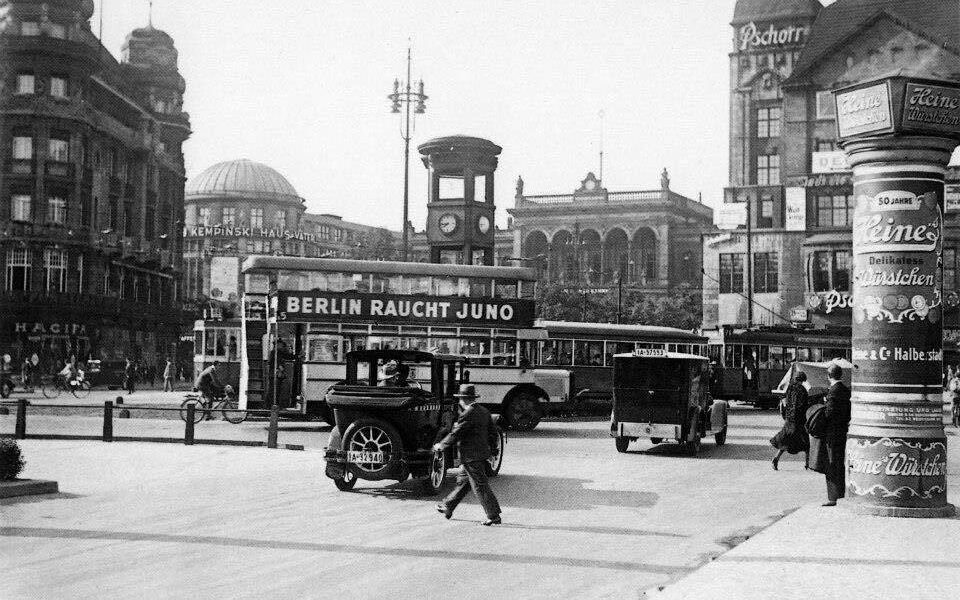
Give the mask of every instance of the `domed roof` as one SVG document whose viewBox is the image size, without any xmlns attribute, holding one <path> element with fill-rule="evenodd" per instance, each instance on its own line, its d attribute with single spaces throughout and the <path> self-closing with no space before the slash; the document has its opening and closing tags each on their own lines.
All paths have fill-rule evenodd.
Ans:
<svg viewBox="0 0 960 600">
<path fill-rule="evenodd" d="M 295 189 L 280 173 L 267 165 L 246 159 L 239 159 L 215 164 L 189 180 L 186 184 L 185 196 L 215 196 L 252 198 L 267 197 L 274 199 L 286 199 L 298 202 L 302 201 Z"/>
</svg>

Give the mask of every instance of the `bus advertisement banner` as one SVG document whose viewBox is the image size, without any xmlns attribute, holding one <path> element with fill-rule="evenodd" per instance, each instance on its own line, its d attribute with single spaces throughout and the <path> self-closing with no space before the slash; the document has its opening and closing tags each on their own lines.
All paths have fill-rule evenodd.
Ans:
<svg viewBox="0 0 960 600">
<path fill-rule="evenodd" d="M 279 321 L 305 322 L 360 321 L 389 323 L 455 324 L 465 326 L 481 326 L 505 328 L 522 328 L 534 326 L 535 308 L 533 300 L 439 296 L 420 296 L 342 292 L 328 292 L 280 291 L 277 295 L 277 316 Z"/>
</svg>

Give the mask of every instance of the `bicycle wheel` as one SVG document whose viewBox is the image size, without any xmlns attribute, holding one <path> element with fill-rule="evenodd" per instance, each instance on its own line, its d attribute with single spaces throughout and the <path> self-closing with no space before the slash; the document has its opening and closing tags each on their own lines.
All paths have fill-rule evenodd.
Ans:
<svg viewBox="0 0 960 600">
<path fill-rule="evenodd" d="M 70 385 L 70 390 L 73 395 L 78 399 L 85 398 L 90 395 L 91 387 L 88 381 L 81 381 L 76 384 L 71 386 Z"/>
<path fill-rule="evenodd" d="M 238 401 L 234 399 L 227 399 L 220 403 L 220 409 L 224 419 L 233 424 L 238 424 L 244 421 L 247 416 L 247 411 L 239 409 Z"/>
<path fill-rule="evenodd" d="M 62 390 L 59 382 L 55 379 L 47 379 L 45 380 L 41 379 L 41 389 L 43 396 L 50 399 L 59 397 Z"/>
<path fill-rule="evenodd" d="M 195 407 L 193 422 L 196 424 L 203 420 L 204 416 L 207 411 L 204 403 L 202 399 L 188 398 L 181 403 L 179 414 L 181 419 L 185 422 L 187 421 L 188 405 L 193 404 Z"/>
</svg>

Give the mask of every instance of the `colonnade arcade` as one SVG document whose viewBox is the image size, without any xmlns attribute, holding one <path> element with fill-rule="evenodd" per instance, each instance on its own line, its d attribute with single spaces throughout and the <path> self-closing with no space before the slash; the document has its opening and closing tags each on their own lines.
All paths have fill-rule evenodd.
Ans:
<svg viewBox="0 0 960 600">
<path fill-rule="evenodd" d="M 661 274 L 658 253 L 658 236 L 652 228 L 640 227 L 631 235 L 619 227 L 615 227 L 602 234 L 595 229 L 589 228 L 569 230 L 561 229 L 553 233 L 552 237 L 542 230 L 534 230 L 528 233 L 523 241 L 523 256 L 544 272 L 543 277 L 548 281 L 555 283 L 600 285 L 617 283 L 619 277 L 623 277 L 623 283 L 640 286 L 659 285 L 666 274 Z"/>
</svg>

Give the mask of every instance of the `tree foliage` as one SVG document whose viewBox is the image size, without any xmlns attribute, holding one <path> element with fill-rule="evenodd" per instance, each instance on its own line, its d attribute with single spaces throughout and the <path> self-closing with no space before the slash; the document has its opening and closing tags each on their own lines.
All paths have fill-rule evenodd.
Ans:
<svg viewBox="0 0 960 600">
<path fill-rule="evenodd" d="M 702 307 L 700 294 L 686 286 L 679 286 L 666 293 L 646 293 L 635 290 L 623 289 L 620 311 L 620 323 L 627 324 L 666 326 L 689 330 L 701 327 Z M 541 283 L 538 289 L 537 306 L 539 318 L 549 320 L 603 323 L 615 323 L 617 319 L 617 301 L 618 291 L 615 286 L 600 292 L 582 290 L 575 287 Z"/>
</svg>

